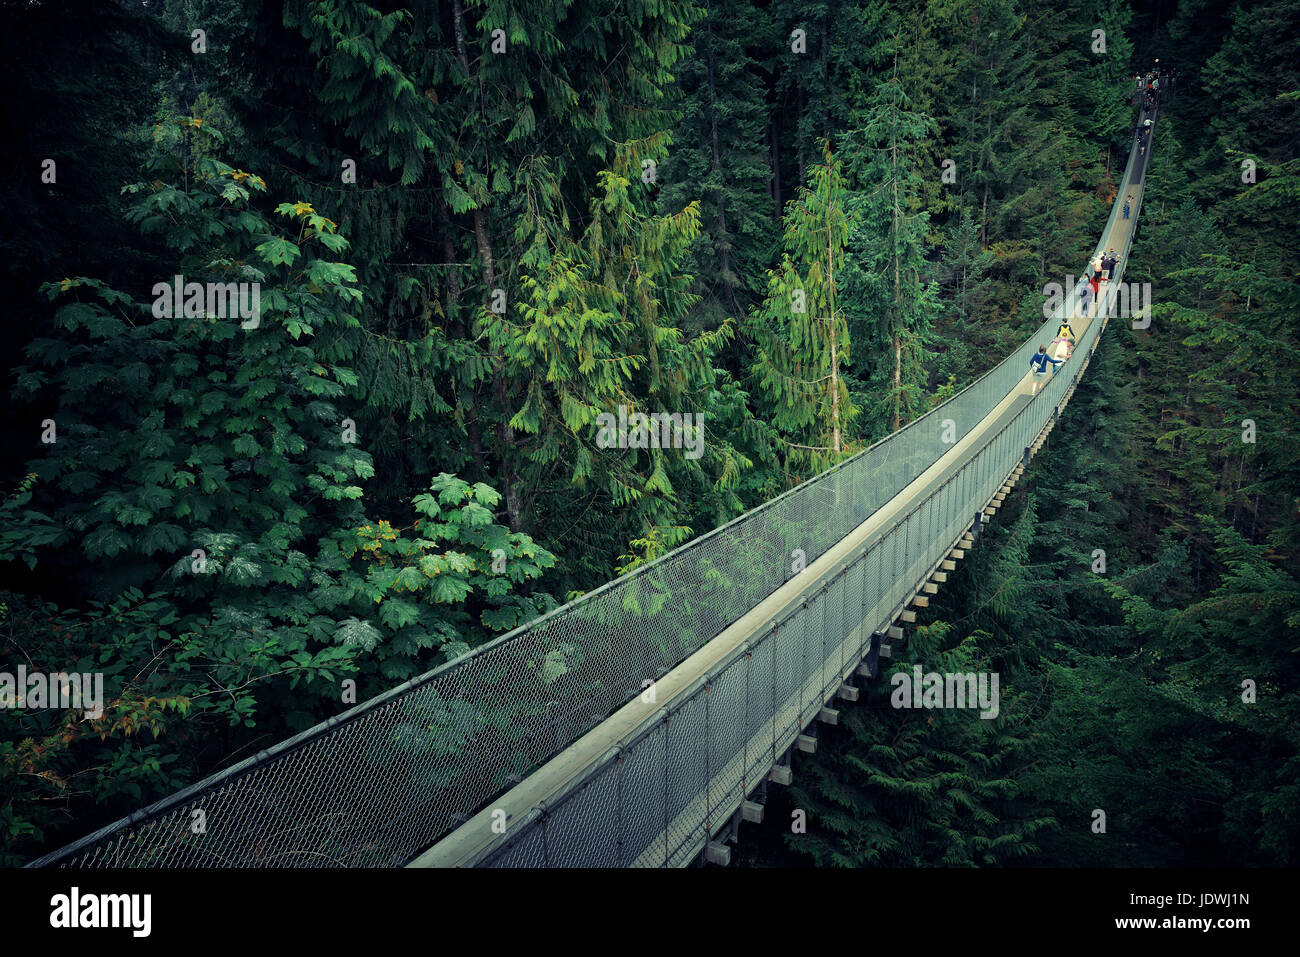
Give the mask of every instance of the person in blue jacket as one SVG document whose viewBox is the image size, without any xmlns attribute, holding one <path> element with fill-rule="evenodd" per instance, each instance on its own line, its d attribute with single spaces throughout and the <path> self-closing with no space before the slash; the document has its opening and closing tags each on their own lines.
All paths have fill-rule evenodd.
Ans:
<svg viewBox="0 0 1300 957">
<path fill-rule="evenodd" d="M 1048 363 L 1052 363 L 1052 372 L 1054 373 L 1055 367 L 1060 365 L 1064 361 L 1055 359 L 1048 355 L 1046 345 L 1040 345 L 1038 353 L 1030 359 L 1031 370 L 1035 377 L 1030 395 L 1036 394 L 1041 384 L 1046 382 L 1048 375 Z"/>
</svg>

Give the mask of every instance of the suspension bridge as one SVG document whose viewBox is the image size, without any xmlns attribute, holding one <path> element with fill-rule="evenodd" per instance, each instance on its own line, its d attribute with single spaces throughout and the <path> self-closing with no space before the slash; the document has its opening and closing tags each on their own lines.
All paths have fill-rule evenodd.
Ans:
<svg viewBox="0 0 1300 957">
<path fill-rule="evenodd" d="M 792 782 L 792 756 L 817 748 L 816 725 L 837 722 L 840 702 L 857 701 L 861 680 L 872 678 L 1005 500 L 1072 397 L 1112 313 L 1140 211 L 1152 132 L 1143 151 L 1136 138 L 1097 251 L 1121 250 L 1119 265 L 1089 317 L 1080 313 L 1081 282 L 1067 292 L 1063 306 L 1005 360 L 926 415 L 809 481 L 643 567 L 549 614 L 34 862 L 35 867 L 685 866 L 701 859 L 726 864 L 741 820 L 760 821 L 767 787 Z M 1028 360 L 1069 316 L 1078 336 L 1075 352 L 1035 394 Z M 1123 198 L 1131 195 L 1131 217 L 1122 217 Z"/>
</svg>

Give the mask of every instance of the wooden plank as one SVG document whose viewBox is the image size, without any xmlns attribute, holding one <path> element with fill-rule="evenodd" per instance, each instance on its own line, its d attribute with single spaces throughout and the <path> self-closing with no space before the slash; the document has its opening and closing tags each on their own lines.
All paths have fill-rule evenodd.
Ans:
<svg viewBox="0 0 1300 957">
<path fill-rule="evenodd" d="M 762 823 L 764 816 L 764 806 L 753 801 L 745 800 L 741 806 L 741 814 L 742 820 L 752 823 Z"/>
<path fill-rule="evenodd" d="M 792 770 L 789 766 L 775 765 L 772 769 L 769 775 L 769 780 L 774 783 L 786 786 L 790 785 L 792 781 Z"/>
<path fill-rule="evenodd" d="M 834 709 L 824 707 L 819 711 L 818 720 L 826 724 L 833 725 L 837 725 L 839 712 Z"/>
<path fill-rule="evenodd" d="M 946 572 L 938 571 L 932 575 L 932 581 L 939 583 L 945 583 L 948 577 Z"/>
<path fill-rule="evenodd" d="M 964 558 L 966 549 L 960 548 L 954 548 L 950 553 L 952 559 L 959 560 Z"/>
<path fill-rule="evenodd" d="M 887 630 L 887 635 L 892 639 L 897 640 L 901 640 L 904 636 L 902 628 L 892 624 Z"/>
<path fill-rule="evenodd" d="M 922 595 L 917 595 L 912 600 L 912 604 L 916 607 L 924 608 L 929 606 L 929 598 Z"/>
<path fill-rule="evenodd" d="M 706 848 L 705 854 L 705 858 L 709 863 L 725 867 L 729 865 L 731 858 L 731 851 L 728 845 L 716 842 L 709 842 Z"/>
<path fill-rule="evenodd" d="M 932 595 L 937 594 L 938 589 L 937 586 L 931 583 L 927 583 L 922 587 L 926 594 Z"/>
<path fill-rule="evenodd" d="M 956 567 L 955 561 L 949 560 L 943 560 L 940 567 L 946 571 L 953 571 Z"/>
<path fill-rule="evenodd" d="M 815 737 L 800 734 L 796 739 L 796 745 L 799 751 L 812 754 L 816 751 L 817 741 Z"/>
<path fill-rule="evenodd" d="M 901 614 L 901 621 L 908 623 L 913 623 L 917 620 L 917 616 L 916 612 L 909 610 L 904 610 Z"/>
<path fill-rule="evenodd" d="M 838 696 L 843 699 L 851 702 L 855 702 L 859 700 L 859 689 L 844 683 L 837 691 Z"/>
</svg>

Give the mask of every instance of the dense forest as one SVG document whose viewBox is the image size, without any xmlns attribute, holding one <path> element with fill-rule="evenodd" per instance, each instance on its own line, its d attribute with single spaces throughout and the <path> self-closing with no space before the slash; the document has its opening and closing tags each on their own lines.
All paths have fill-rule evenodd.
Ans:
<svg viewBox="0 0 1300 957">
<path fill-rule="evenodd" d="M 468 651 L 730 520 L 904 426 L 989 370 L 1042 324 L 1044 285 L 1079 272 L 1111 211 L 1134 131 L 1133 76 L 1158 60 L 1180 77 L 1164 97 L 1128 279 L 1154 289 L 1148 328 L 1113 321 L 1062 422 L 990 529 L 897 650 L 891 669 L 997 670 L 1004 703 L 996 721 L 941 710 L 925 721 L 890 707 L 888 680 L 870 685 L 737 850 L 749 863 L 851 866 L 1286 866 L 1300 862 L 1300 451 L 1300 374 L 1291 355 L 1300 320 L 1300 0 L 891 0 L 412 0 L 171 0 L 49 3 L 3 0 L 3 230 L 0 269 L 7 371 L 0 484 L 0 668 L 104 674 L 102 711 L 0 707 L 0 864 L 19 865 Z M 704 416 L 699 453 L 597 444 L 598 417 L 622 409 Z M 239 313 L 190 308 L 189 280 L 238 290 Z"/>
</svg>

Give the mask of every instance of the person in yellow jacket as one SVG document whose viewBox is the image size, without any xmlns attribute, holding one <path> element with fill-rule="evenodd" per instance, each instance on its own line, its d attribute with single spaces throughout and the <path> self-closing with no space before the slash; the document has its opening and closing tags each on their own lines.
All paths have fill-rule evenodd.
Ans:
<svg viewBox="0 0 1300 957">
<path fill-rule="evenodd" d="M 1072 349 L 1076 342 L 1076 335 L 1070 324 L 1069 318 L 1063 320 L 1057 333 L 1056 338 L 1061 338 L 1068 339 Z"/>
</svg>

